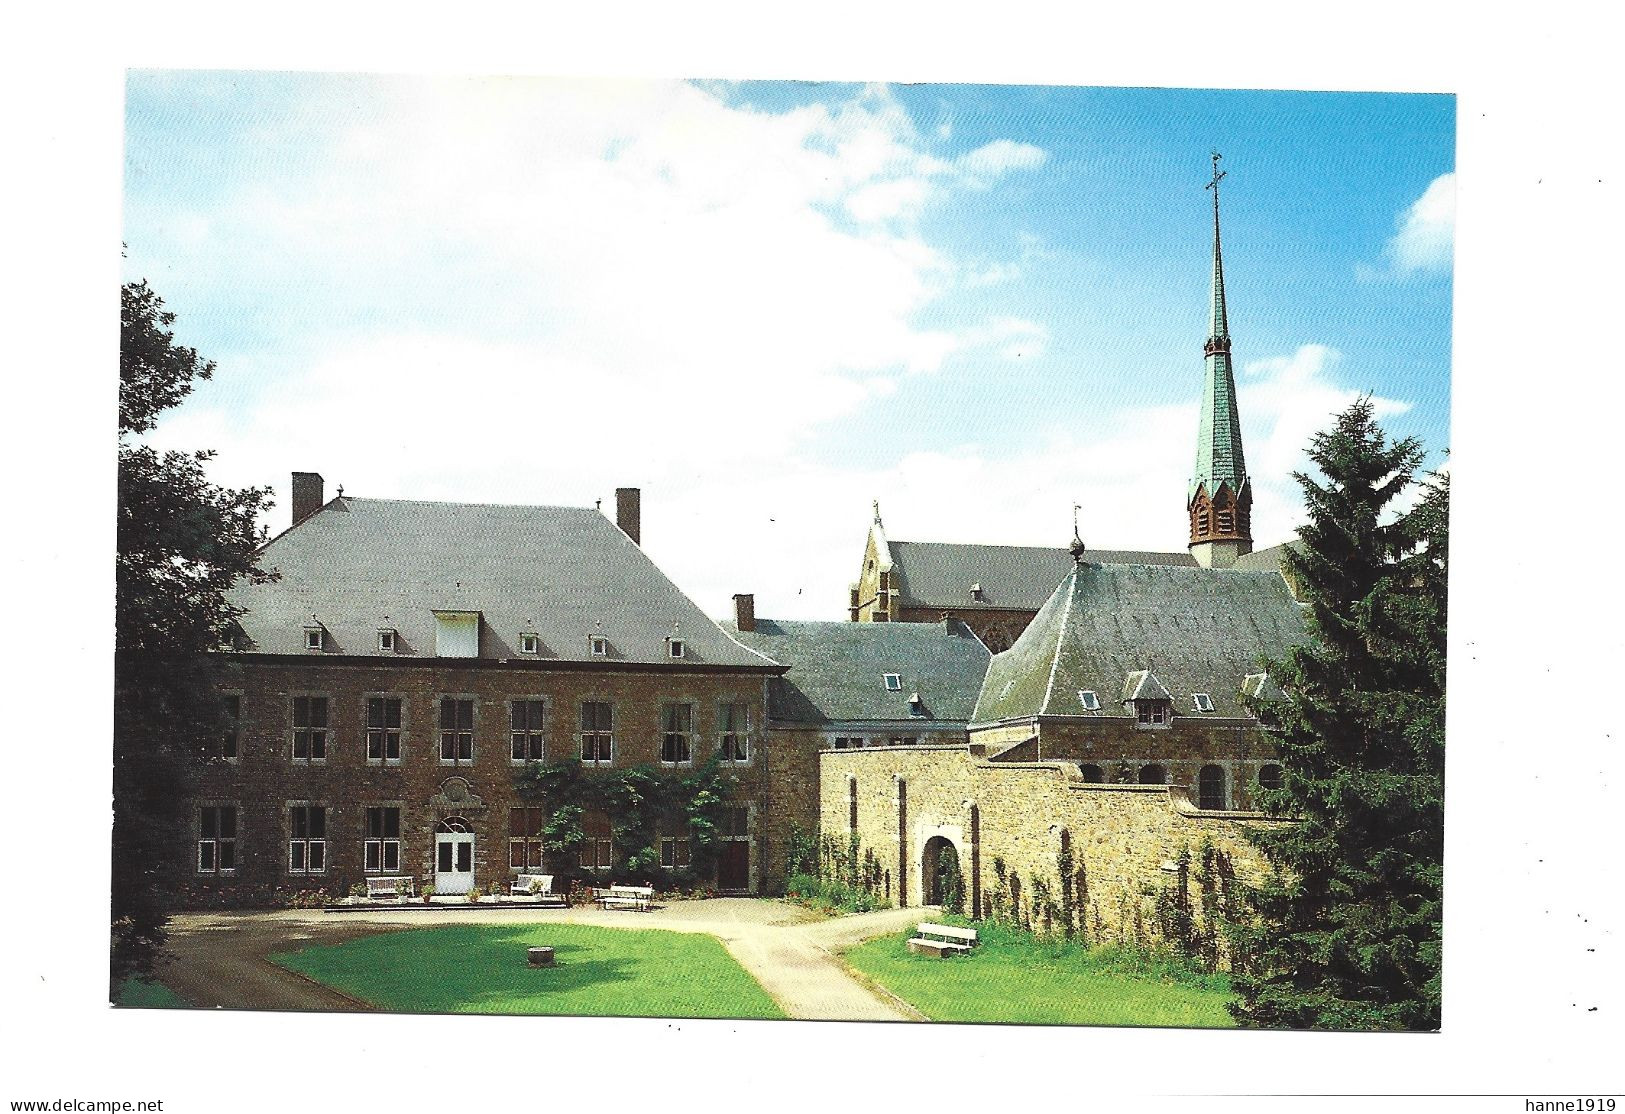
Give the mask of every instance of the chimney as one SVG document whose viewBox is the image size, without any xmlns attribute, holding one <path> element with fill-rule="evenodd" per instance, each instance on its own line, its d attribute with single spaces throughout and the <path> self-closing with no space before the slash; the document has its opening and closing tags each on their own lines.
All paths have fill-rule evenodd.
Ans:
<svg viewBox="0 0 1625 1114">
<path fill-rule="evenodd" d="M 616 488 L 616 523 L 633 542 L 641 545 L 641 493 L 639 488 Z"/>
<path fill-rule="evenodd" d="M 734 594 L 736 626 L 740 632 L 755 632 L 756 624 L 753 594 Z"/>
<path fill-rule="evenodd" d="M 298 523 L 321 508 L 325 503 L 323 477 L 316 472 L 292 472 L 292 525 Z"/>
</svg>

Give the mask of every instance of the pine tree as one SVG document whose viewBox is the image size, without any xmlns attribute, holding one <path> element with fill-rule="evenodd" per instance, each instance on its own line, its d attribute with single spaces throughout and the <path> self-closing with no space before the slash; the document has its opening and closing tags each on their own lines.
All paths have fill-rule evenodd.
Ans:
<svg viewBox="0 0 1625 1114">
<path fill-rule="evenodd" d="M 1248 891 L 1253 917 L 1237 929 L 1236 1017 L 1244 1024 L 1264 1027 L 1429 1030 L 1440 1025 L 1440 993 L 1448 480 L 1426 483 L 1413 510 L 1394 517 L 1390 505 L 1414 484 L 1423 453 L 1414 438 L 1391 443 L 1374 421 L 1371 402 L 1363 397 L 1313 440 L 1309 455 L 1324 481 L 1297 473 L 1310 519 L 1284 565 L 1308 611 L 1309 642 L 1269 668 L 1286 698 L 1253 702 L 1253 709 L 1279 749 L 1284 773 L 1280 790 L 1262 794 L 1264 809 L 1295 820 L 1249 833 L 1276 869 L 1265 883 Z"/>
<path fill-rule="evenodd" d="M 185 399 L 196 379 L 209 379 L 214 365 L 176 342 L 169 328 L 175 317 L 144 282 L 122 287 L 114 703 L 111 919 L 111 974 L 113 981 L 150 972 L 164 942 L 169 901 L 165 881 L 180 875 L 190 861 L 191 833 L 185 804 L 193 768 L 225 730 L 211 652 L 227 642 L 236 613 L 225 592 L 239 578 L 264 578 L 254 562 L 263 537 L 255 516 L 269 504 L 267 489 L 228 490 L 207 482 L 203 468 L 211 453 L 159 452 L 136 440 L 155 426 L 159 413 Z"/>
</svg>

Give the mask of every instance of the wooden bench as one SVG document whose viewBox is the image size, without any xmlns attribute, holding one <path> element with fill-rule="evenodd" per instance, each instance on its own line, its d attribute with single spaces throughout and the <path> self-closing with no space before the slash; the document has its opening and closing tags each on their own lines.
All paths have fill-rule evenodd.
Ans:
<svg viewBox="0 0 1625 1114">
<path fill-rule="evenodd" d="M 388 898 L 404 901 L 412 896 L 414 891 L 414 878 L 410 876 L 376 876 L 366 878 L 367 900 L 372 901 Z"/>
<path fill-rule="evenodd" d="M 510 885 L 508 894 L 512 897 L 527 897 L 532 899 L 535 904 L 565 906 L 567 901 L 564 895 L 555 893 L 552 888 L 553 876 L 543 875 L 521 874 Z"/>
<path fill-rule="evenodd" d="M 598 891 L 595 900 L 604 909 L 631 909 L 637 911 L 650 911 L 654 892 L 651 886 L 633 886 L 613 885 L 606 889 Z"/>
<path fill-rule="evenodd" d="M 916 936 L 908 941 L 908 950 L 916 954 L 930 955 L 938 958 L 970 952 L 977 942 L 976 930 L 932 923 L 922 923 L 917 926 Z"/>
</svg>

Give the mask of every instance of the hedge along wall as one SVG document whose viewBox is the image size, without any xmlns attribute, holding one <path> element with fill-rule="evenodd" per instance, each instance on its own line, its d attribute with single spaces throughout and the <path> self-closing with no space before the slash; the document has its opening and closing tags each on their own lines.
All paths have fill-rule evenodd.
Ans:
<svg viewBox="0 0 1625 1114">
<path fill-rule="evenodd" d="M 1221 903 L 1237 893 L 1237 883 L 1258 881 L 1269 868 L 1244 837 L 1246 824 L 1275 823 L 1252 814 L 1200 812 L 1177 786 L 1086 785 L 1075 762 L 989 763 L 959 746 L 823 752 L 820 756 L 820 834 L 848 837 L 855 802 L 857 836 L 904 885 L 892 887 L 893 903 L 922 905 L 929 885 L 921 866 L 928 841 L 940 835 L 954 845 L 964 880 L 968 912 L 1020 921 L 1039 931 L 1074 932 L 1098 942 L 1164 942 L 1198 951 L 1212 946 L 1211 922 Z"/>
</svg>

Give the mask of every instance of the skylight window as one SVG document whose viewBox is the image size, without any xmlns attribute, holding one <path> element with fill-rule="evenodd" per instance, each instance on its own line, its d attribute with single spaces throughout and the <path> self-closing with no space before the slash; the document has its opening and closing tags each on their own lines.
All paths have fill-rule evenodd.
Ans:
<svg viewBox="0 0 1625 1114">
<path fill-rule="evenodd" d="M 902 688 L 900 675 L 895 673 L 887 673 L 883 675 L 885 689 L 888 691 L 899 692 Z"/>
<path fill-rule="evenodd" d="M 1093 690 L 1078 690 L 1079 701 L 1082 708 L 1087 711 L 1094 711 L 1099 710 L 1100 705 L 1097 693 Z"/>
<path fill-rule="evenodd" d="M 1198 692 L 1193 694 L 1194 705 L 1197 711 L 1202 712 L 1210 712 L 1214 711 L 1214 705 L 1210 694 L 1205 692 Z"/>
</svg>

